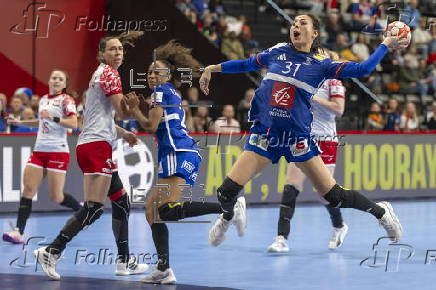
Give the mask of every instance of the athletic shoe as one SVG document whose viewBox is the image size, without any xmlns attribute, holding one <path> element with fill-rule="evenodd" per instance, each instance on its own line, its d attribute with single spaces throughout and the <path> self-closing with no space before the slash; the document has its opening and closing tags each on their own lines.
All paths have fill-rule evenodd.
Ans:
<svg viewBox="0 0 436 290">
<path fill-rule="evenodd" d="M 247 223 L 246 210 L 246 205 L 245 198 L 242 196 L 238 198 L 236 203 L 234 207 L 234 216 L 232 220 L 231 220 L 234 225 L 235 225 L 237 232 L 240 237 L 244 236 L 246 228 Z"/>
<path fill-rule="evenodd" d="M 21 235 L 18 228 L 14 228 L 9 232 L 3 233 L 3 241 L 9 242 L 15 244 L 23 244 L 25 243 L 23 235 Z"/>
<path fill-rule="evenodd" d="M 268 252 L 272 252 L 276 253 L 287 252 L 289 251 L 287 240 L 284 236 L 280 235 L 276 237 L 274 241 L 268 248 Z"/>
<path fill-rule="evenodd" d="M 141 274 L 145 272 L 150 268 L 147 264 L 140 264 L 136 262 L 136 258 L 131 256 L 128 262 L 129 263 L 123 263 L 121 262 L 117 263 L 116 268 L 115 275 L 122 276 L 132 275 Z"/>
<path fill-rule="evenodd" d="M 156 268 L 151 274 L 147 275 L 143 278 L 142 277 L 141 282 L 151 284 L 173 284 L 176 282 L 176 278 L 171 268 L 166 269 L 165 271 L 161 271 Z"/>
<path fill-rule="evenodd" d="M 391 241 L 395 243 L 398 242 L 402 235 L 402 227 L 398 218 L 395 214 L 393 209 L 390 203 L 385 201 L 384 202 L 380 202 L 376 204 L 385 209 L 385 214 L 379 220 L 380 225 L 385 229 Z"/>
<path fill-rule="evenodd" d="M 41 266 L 43 270 L 46 274 L 48 276 L 52 279 L 55 280 L 60 280 L 61 276 L 57 273 L 55 268 L 60 258 L 60 255 L 51 254 L 46 251 L 46 247 L 42 247 L 38 249 L 33 251 L 33 255 L 36 257 L 37 261 Z"/>
<path fill-rule="evenodd" d="M 217 246 L 221 244 L 225 239 L 226 238 L 225 234 L 228 229 L 231 222 L 226 220 L 223 218 L 223 214 L 220 214 L 216 220 L 214 224 L 209 231 L 209 243 L 213 246 Z"/>
<path fill-rule="evenodd" d="M 333 227 L 332 231 L 332 235 L 328 245 L 329 250 L 330 249 L 335 249 L 341 247 L 343 243 L 345 237 L 348 231 L 348 227 L 344 222 L 343 227 L 339 228 Z"/>
</svg>

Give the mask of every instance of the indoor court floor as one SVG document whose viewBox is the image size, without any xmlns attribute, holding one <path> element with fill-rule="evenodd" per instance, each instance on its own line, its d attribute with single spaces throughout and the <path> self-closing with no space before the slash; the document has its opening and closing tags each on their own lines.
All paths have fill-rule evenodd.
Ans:
<svg viewBox="0 0 436 290">
<path fill-rule="evenodd" d="M 235 229 L 231 227 L 224 243 L 216 248 L 209 246 L 207 240 L 210 223 L 189 223 L 169 224 L 170 240 L 170 263 L 179 284 L 166 286 L 144 284 L 139 282 L 141 276 L 118 277 L 113 274 L 115 266 L 108 257 L 116 252 L 111 226 L 111 215 L 109 210 L 94 224 L 75 238 L 69 245 L 57 268 L 63 278 L 60 282 L 47 279 L 31 254 L 32 250 L 54 238 L 71 213 L 32 213 L 26 229 L 26 237 L 31 238 L 25 246 L 0 242 L 0 278 L 2 290 L 34 289 L 55 290 L 61 289 L 68 290 L 95 289 L 101 290 L 126 289 L 280 289 L 361 290 L 375 289 L 418 290 L 435 289 L 436 255 L 436 200 L 393 201 L 392 203 L 403 225 L 404 234 L 400 244 L 392 245 L 383 237 L 384 231 L 373 217 L 368 214 L 349 209 L 343 209 L 344 220 L 349 225 L 349 232 L 342 247 L 334 251 L 327 249 L 331 228 L 327 211 L 319 204 L 298 204 L 291 226 L 290 253 L 271 255 L 265 251 L 276 235 L 278 208 L 272 207 L 247 208 L 248 224 L 246 235 L 241 238 L 237 237 Z M 156 260 L 150 231 L 142 210 L 133 210 L 130 221 L 130 251 L 152 267 Z M 15 222 L 15 214 L 2 214 L 0 220 L 3 232 L 9 230 L 9 221 Z M 202 218 L 190 219 L 194 221 L 213 221 L 216 216 L 210 215 Z"/>
</svg>

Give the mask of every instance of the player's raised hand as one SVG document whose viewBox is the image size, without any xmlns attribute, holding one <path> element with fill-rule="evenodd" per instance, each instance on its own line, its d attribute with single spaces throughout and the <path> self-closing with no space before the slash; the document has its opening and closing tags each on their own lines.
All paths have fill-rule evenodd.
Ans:
<svg viewBox="0 0 436 290">
<path fill-rule="evenodd" d="M 210 67 L 206 67 L 203 72 L 200 78 L 199 82 L 201 91 L 206 95 L 210 94 L 209 93 L 209 85 L 211 77 L 211 70 L 208 68 Z"/>
</svg>

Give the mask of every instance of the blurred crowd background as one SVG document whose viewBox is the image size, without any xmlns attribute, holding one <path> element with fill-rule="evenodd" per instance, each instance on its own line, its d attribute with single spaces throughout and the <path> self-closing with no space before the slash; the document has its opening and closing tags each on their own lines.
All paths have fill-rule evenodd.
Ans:
<svg viewBox="0 0 436 290">
<path fill-rule="evenodd" d="M 288 40 L 289 24 L 282 15 L 286 14 L 292 19 L 296 14 L 311 13 L 319 17 L 322 21 L 321 41 L 324 46 L 338 53 L 343 61 L 364 61 L 381 41 L 383 31 L 391 14 L 402 15 L 403 19 L 412 29 L 412 42 L 408 49 L 390 53 L 370 76 L 359 80 L 377 96 L 377 101 L 367 96 L 362 99 L 360 90 L 348 80 L 343 82 L 347 89 L 346 100 L 346 111 L 342 120 L 338 120 L 338 130 L 377 130 L 410 132 L 411 131 L 436 130 L 436 14 L 433 0 L 411 0 L 402 5 L 387 4 L 379 0 L 370 1 L 366 0 L 275 0 L 280 12 L 264 0 L 254 1 L 254 12 L 247 16 L 243 13 L 246 9 L 242 0 L 176 0 L 175 5 L 199 31 L 229 59 L 242 59 L 253 55 L 269 47 L 267 30 L 262 31 L 262 18 L 280 24 L 272 28 L 276 34 L 273 39 L 277 42 L 284 42 Z M 251 100 L 255 93 L 255 87 L 249 89 L 232 104 L 216 105 L 202 95 L 194 81 L 192 88 L 179 91 L 185 105 L 196 105 L 200 107 L 185 107 L 187 128 L 192 132 L 200 133 L 209 132 L 237 133 L 248 130 L 250 125 L 247 118 Z M 0 92 L 0 133 L 20 133 L 37 132 L 35 128 L 8 125 L 6 121 L 8 115 L 21 119 L 32 119 L 37 117 L 38 111 L 39 96 L 27 88 L 18 88 L 11 97 Z M 141 129 L 135 121 L 118 121 L 118 125 L 138 133 Z M 83 111 L 85 92 L 73 93 L 79 113 Z M 254 76 L 259 82 L 265 73 L 263 69 Z"/>
</svg>

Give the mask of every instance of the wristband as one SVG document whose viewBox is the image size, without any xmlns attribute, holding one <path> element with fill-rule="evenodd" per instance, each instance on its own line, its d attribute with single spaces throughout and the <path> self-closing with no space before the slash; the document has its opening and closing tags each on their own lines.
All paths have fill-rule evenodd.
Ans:
<svg viewBox="0 0 436 290">
<path fill-rule="evenodd" d="M 56 123 L 60 123 L 60 118 L 58 117 L 54 117 L 53 116 L 52 121 Z"/>
</svg>

